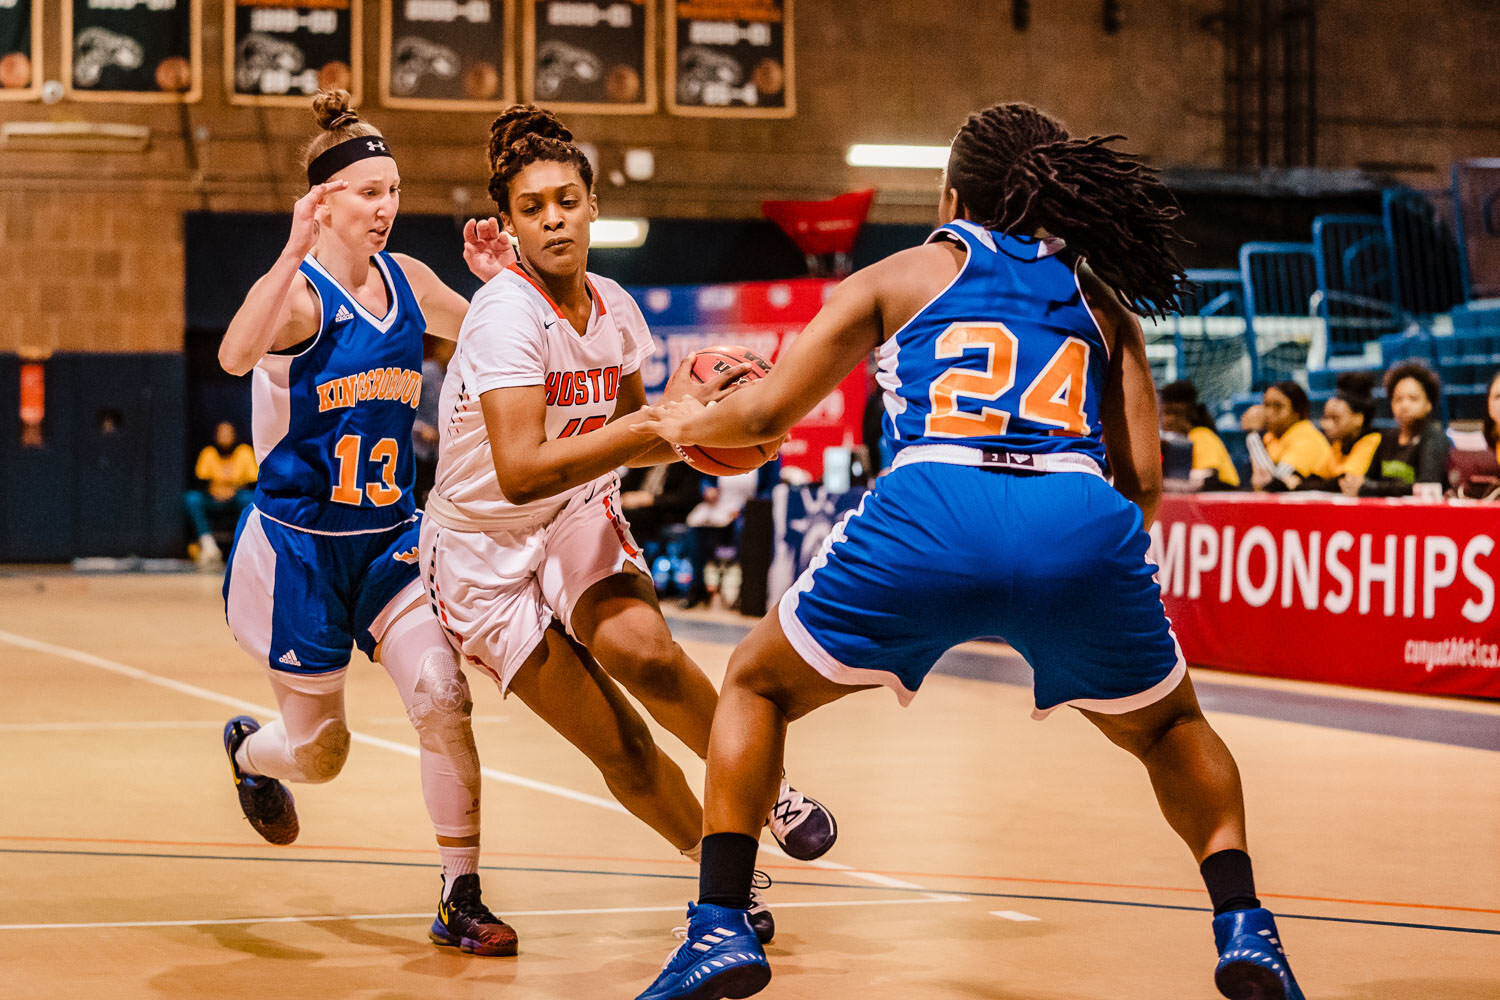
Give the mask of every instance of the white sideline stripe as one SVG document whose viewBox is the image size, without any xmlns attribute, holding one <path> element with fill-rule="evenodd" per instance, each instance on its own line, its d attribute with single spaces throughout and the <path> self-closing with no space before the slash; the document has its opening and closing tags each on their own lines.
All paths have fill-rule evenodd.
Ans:
<svg viewBox="0 0 1500 1000">
<path fill-rule="evenodd" d="M 84 652 L 0 630 L 0 641 L 21 648 L 52 655 L 175 691 L 190 696 L 263 717 L 279 715 L 276 709 L 161 676 L 115 661 Z M 612 800 L 512 774 L 489 767 L 481 767 L 481 774 L 491 779 L 628 815 L 623 806 Z M 350 736 L 354 742 L 380 747 L 415 758 L 420 754 L 416 747 L 353 731 Z"/>
<path fill-rule="evenodd" d="M 1009 910 L 1003 910 L 1001 911 L 991 911 L 991 915 L 1015 922 L 1039 922 L 1041 918 L 1017 911 Z"/>
<path fill-rule="evenodd" d="M 129 678 L 164 687 L 174 691 L 263 717 L 279 715 L 278 710 L 155 674 L 95 655 L 0 630 L 0 641 L 22 648 L 53 655 L 98 668 Z M 628 811 L 616 801 L 483 766 L 480 773 L 491 779 L 627 815 Z M 924 886 L 874 873 L 860 871 L 837 863 L 820 859 L 804 863 L 823 870 L 839 872 L 847 877 L 888 888 L 927 891 Z M 353 742 L 380 747 L 415 758 L 420 754 L 416 747 L 358 732 L 350 732 Z M 787 860 L 793 860 L 773 843 L 762 845 L 761 852 Z"/>
<path fill-rule="evenodd" d="M 384 920 L 431 919 L 433 914 L 429 911 L 417 913 L 357 914 L 235 918 L 223 919 L 16 924 L 0 924 L 0 931 L 110 929 L 252 925 Z M 535 917 L 665 913 L 681 914 L 683 907 L 667 906 L 538 910 L 524 911 L 505 910 L 505 917 Z M 968 902 L 962 896 L 934 896 L 930 898 L 899 900 L 858 900 L 791 902 L 776 902 L 776 909 L 880 906 L 885 905 L 913 905 L 932 902 Z"/>
<path fill-rule="evenodd" d="M 49 732 L 150 729 L 221 729 L 224 723 L 205 720 L 166 720 L 142 721 L 51 722 L 29 723 L 0 723 L 0 733 Z"/>
</svg>

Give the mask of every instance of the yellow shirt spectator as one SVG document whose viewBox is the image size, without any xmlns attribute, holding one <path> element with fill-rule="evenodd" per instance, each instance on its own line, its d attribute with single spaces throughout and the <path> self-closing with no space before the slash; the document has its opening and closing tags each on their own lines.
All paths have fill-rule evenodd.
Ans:
<svg viewBox="0 0 1500 1000">
<path fill-rule="evenodd" d="M 1331 443 L 1330 457 L 1322 468 L 1314 474 L 1324 479 L 1336 479 L 1346 474 L 1361 476 L 1366 475 L 1381 438 L 1380 432 L 1372 432 L 1359 438 L 1350 449 L 1347 456 L 1343 454 L 1343 441 L 1336 441 Z"/>
<path fill-rule="evenodd" d="M 249 444 L 239 443 L 226 457 L 213 445 L 204 447 L 198 456 L 195 468 L 195 476 L 207 483 L 207 490 L 214 499 L 222 501 L 232 497 L 235 492 L 255 482 L 258 477 L 258 469 L 253 450 Z"/>
<path fill-rule="evenodd" d="M 1212 428 L 1204 426 L 1195 426 L 1189 430 L 1187 435 L 1193 444 L 1193 454 L 1192 465 L 1194 469 L 1211 469 L 1216 473 L 1220 482 L 1226 486 L 1236 489 L 1241 483 L 1235 466 L 1223 442 Z M 1377 445 L 1379 435 L 1375 435 Z"/>
<path fill-rule="evenodd" d="M 1301 478 L 1314 475 L 1334 458 L 1332 447 L 1324 436 L 1310 420 L 1304 418 L 1295 422 L 1279 438 L 1268 431 L 1262 435 L 1267 452 L 1273 463 L 1289 465 Z"/>
</svg>

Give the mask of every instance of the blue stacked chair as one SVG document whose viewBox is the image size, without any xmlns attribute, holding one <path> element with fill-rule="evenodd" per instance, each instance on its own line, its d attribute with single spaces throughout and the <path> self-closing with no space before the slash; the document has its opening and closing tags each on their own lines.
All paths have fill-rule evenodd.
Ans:
<svg viewBox="0 0 1500 1000">
<path fill-rule="evenodd" d="M 1318 367 L 1334 359 L 1366 356 L 1367 345 L 1377 345 L 1380 338 L 1397 332 L 1408 324 L 1397 302 L 1397 283 L 1392 248 L 1382 217 L 1370 215 L 1324 215 L 1313 220 L 1313 240 L 1319 296 L 1316 309 L 1325 322 L 1326 346 L 1322 357 L 1313 357 Z"/>
<path fill-rule="evenodd" d="M 1242 245 L 1240 252 L 1240 268 L 1246 313 L 1254 346 L 1255 370 L 1254 384 L 1257 389 L 1274 382 L 1293 379 L 1303 374 L 1314 339 L 1321 335 L 1324 323 L 1317 313 L 1318 290 L 1317 267 L 1313 246 L 1305 243 L 1252 242 Z"/>
</svg>

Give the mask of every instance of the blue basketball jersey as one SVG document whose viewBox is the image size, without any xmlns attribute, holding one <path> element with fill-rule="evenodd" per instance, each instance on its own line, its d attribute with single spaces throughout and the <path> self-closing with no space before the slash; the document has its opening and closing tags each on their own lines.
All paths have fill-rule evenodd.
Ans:
<svg viewBox="0 0 1500 1000">
<path fill-rule="evenodd" d="M 936 230 L 928 240 L 949 239 L 966 247 L 966 258 L 957 277 L 880 347 L 878 381 L 884 390 L 883 447 L 891 456 L 912 445 L 960 445 L 1020 454 L 1072 453 L 1090 457 L 1103 471 L 1106 463 L 1099 408 L 1109 359 L 1101 331 L 1086 304 L 1074 269 L 1051 253 L 1041 240 L 1002 235 L 960 219 Z"/>
<path fill-rule="evenodd" d="M 254 445 L 260 466 L 255 506 L 270 518 L 295 527 L 324 532 L 369 531 L 390 528 L 414 515 L 412 431 L 421 390 L 422 340 L 426 322 L 401 267 L 383 251 L 371 259 L 387 288 L 389 308 L 382 318 L 369 313 L 310 254 L 299 267 L 318 298 L 322 315 L 318 334 L 284 354 L 267 354 L 254 369 L 253 396 Z"/>
</svg>

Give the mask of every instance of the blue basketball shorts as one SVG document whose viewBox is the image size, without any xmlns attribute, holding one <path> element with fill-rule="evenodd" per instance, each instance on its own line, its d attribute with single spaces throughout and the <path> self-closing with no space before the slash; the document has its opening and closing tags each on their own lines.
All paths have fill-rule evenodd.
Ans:
<svg viewBox="0 0 1500 1000">
<path fill-rule="evenodd" d="M 879 479 L 857 508 L 831 532 L 821 551 L 779 603 L 779 621 L 792 646 L 815 670 L 839 684 L 887 686 L 907 705 L 939 657 L 952 646 L 979 638 L 1003 637 L 1033 668 L 1036 719 L 1065 704 L 1113 715 L 1149 705 L 1171 693 L 1185 674 L 1185 665 L 1162 604 L 1140 511 L 1099 476 L 1080 472 L 1021 473 L 920 461 L 896 468 Z"/>
<path fill-rule="evenodd" d="M 241 515 L 223 584 L 227 620 L 239 646 L 272 669 L 295 674 L 321 674 L 346 667 L 354 645 L 373 660 L 374 647 L 398 612 L 423 596 L 418 565 L 419 514 L 387 530 L 349 534 L 322 534 L 301 530 L 273 520 L 252 505 Z"/>
</svg>

